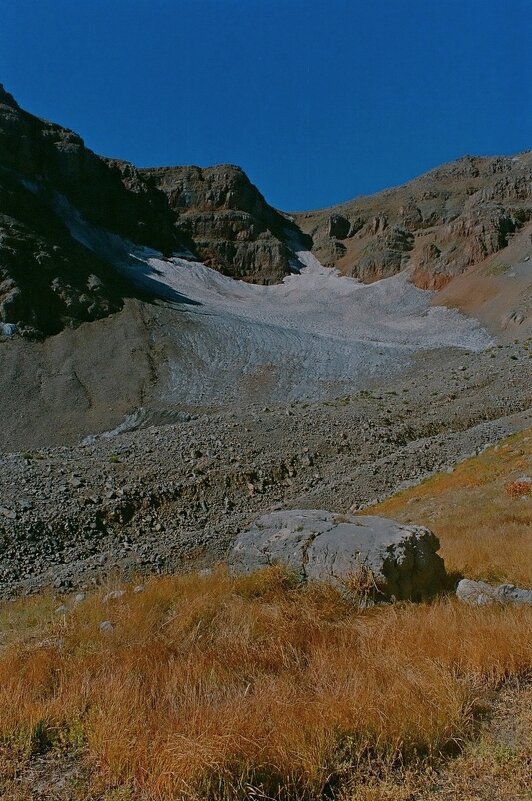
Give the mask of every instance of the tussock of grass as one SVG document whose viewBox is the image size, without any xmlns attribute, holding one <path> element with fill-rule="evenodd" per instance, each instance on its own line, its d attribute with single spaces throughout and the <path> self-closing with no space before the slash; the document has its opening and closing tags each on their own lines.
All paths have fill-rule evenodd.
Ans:
<svg viewBox="0 0 532 801">
<path fill-rule="evenodd" d="M 438 535 L 441 543 L 441 554 L 449 571 L 462 573 L 469 578 L 483 579 L 492 582 L 508 582 L 527 587 L 532 586 L 532 496 L 526 490 L 522 476 L 532 476 L 532 431 L 513 436 L 475 457 L 459 464 L 452 473 L 441 473 L 381 503 L 364 510 L 364 514 L 378 514 L 404 521 L 426 525 Z M 517 487 L 521 490 L 508 491 L 508 487 Z"/>
<path fill-rule="evenodd" d="M 379 759 L 390 765 L 434 757 L 458 747 L 472 732 L 479 700 L 509 677 L 525 676 L 531 665 L 532 612 L 528 609 L 463 607 L 448 599 L 429 605 L 402 605 L 361 612 L 333 589 L 320 586 L 297 587 L 280 571 L 270 570 L 234 580 L 224 574 L 151 579 L 143 593 L 127 592 L 123 598 L 106 604 L 95 594 L 59 620 L 51 620 L 47 605 L 41 606 L 41 627 L 15 640 L 17 620 L 9 603 L 0 609 L 0 618 L 10 618 L 11 643 L 0 650 L 0 738 L 13 751 L 37 753 L 58 747 L 79 748 L 90 765 L 95 784 L 102 788 L 125 786 L 156 799 L 230 799 L 258 797 L 316 799 L 349 784 L 349 778 L 365 759 Z M 113 621 L 114 631 L 103 634 L 97 627 L 103 618 Z"/>
</svg>

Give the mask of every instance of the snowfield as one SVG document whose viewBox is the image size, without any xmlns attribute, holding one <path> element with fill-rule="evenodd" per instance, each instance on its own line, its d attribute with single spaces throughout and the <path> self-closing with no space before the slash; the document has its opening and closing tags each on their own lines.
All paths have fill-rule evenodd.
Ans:
<svg viewBox="0 0 532 801">
<path fill-rule="evenodd" d="M 179 305 L 174 336 L 178 352 L 170 365 L 165 399 L 190 404 L 200 401 L 259 400 L 281 401 L 332 396 L 364 387 L 371 377 L 406 366 L 413 352 L 447 346 L 479 350 L 489 346 L 491 339 L 478 324 L 455 311 L 430 305 L 431 293 L 414 288 L 406 273 L 368 285 L 342 276 L 336 271 L 323 267 L 311 253 L 299 250 L 295 255 L 301 273 L 288 276 L 281 285 L 257 286 L 228 278 L 201 264 L 176 257 L 167 261 L 145 252 L 134 254 L 134 261 L 122 267 L 133 280 L 171 300 L 173 291 L 200 305 Z"/>
<path fill-rule="evenodd" d="M 432 293 L 413 287 L 406 272 L 367 286 L 321 265 L 311 252 L 294 249 L 294 273 L 277 286 L 254 285 L 228 278 L 198 262 L 178 256 L 168 259 L 148 249 L 144 249 L 85 223 L 76 211 L 61 202 L 62 215 L 76 239 L 108 259 L 110 252 L 118 269 L 134 283 L 175 308 L 175 316 L 161 324 L 169 355 L 162 401 L 185 404 L 238 401 L 280 401 L 326 397 L 362 388 L 371 378 L 407 367 L 413 352 L 451 346 L 479 352 L 491 344 L 490 336 L 476 321 L 444 307 L 431 306 Z"/>
</svg>

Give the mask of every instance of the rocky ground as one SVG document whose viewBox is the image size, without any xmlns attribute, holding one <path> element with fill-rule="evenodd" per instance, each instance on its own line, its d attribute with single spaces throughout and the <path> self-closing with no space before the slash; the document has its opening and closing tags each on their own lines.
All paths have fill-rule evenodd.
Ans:
<svg viewBox="0 0 532 801">
<path fill-rule="evenodd" d="M 157 572 L 209 565 L 222 560 L 238 532 L 260 514 L 275 508 L 325 508 L 340 512 L 358 509 L 410 482 L 415 482 L 434 471 L 450 469 L 456 462 L 508 434 L 530 426 L 530 355 L 527 342 L 495 347 L 478 355 L 451 348 L 419 355 L 407 373 L 354 394 L 327 401 L 198 409 L 175 424 L 143 429 L 74 446 L 0 455 L 0 594 L 7 596 L 48 586 L 62 589 L 91 586 L 113 573 Z"/>
</svg>

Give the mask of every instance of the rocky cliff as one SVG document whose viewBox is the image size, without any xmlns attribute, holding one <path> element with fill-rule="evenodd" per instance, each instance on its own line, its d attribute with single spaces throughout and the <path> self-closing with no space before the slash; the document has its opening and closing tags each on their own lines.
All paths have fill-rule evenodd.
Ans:
<svg viewBox="0 0 532 801">
<path fill-rule="evenodd" d="M 65 202 L 92 225 L 103 227 L 136 243 L 170 252 L 181 244 L 174 228 L 173 216 L 164 196 L 130 165 L 101 158 L 88 149 L 78 135 L 62 127 L 42 120 L 22 110 L 11 95 L 0 86 L 0 323 L 16 323 L 21 333 L 34 336 L 56 333 L 66 326 L 102 317 L 122 307 L 124 295 L 131 294 L 131 290 L 108 263 L 73 239 L 58 212 L 59 205 Z"/>
<path fill-rule="evenodd" d="M 177 219 L 176 224 L 180 232 L 194 242 L 197 255 L 203 263 L 231 277 L 261 284 L 276 283 L 291 271 L 294 257 L 289 245 L 294 236 L 301 239 L 301 232 L 288 219 L 268 205 L 263 196 L 238 166 L 221 165 L 212 168 L 186 167 L 172 167 L 141 170 L 142 176 L 154 181 L 158 188 L 164 192 Z"/>
<path fill-rule="evenodd" d="M 513 157 L 482 158 L 468 156 L 434 170 L 404 185 L 367 197 L 361 197 L 347 203 L 325 210 L 293 215 L 296 223 L 313 238 L 314 252 L 321 261 L 365 282 L 369 282 L 393 275 L 408 266 L 417 285 L 423 288 L 440 289 L 453 278 L 506 247 L 512 238 L 532 217 L 532 150 Z"/>
<path fill-rule="evenodd" d="M 113 255 L 97 254 L 72 237 L 60 209 L 65 207 L 91 224 L 142 246 L 153 248 L 166 255 L 186 251 L 227 275 L 259 283 L 279 282 L 290 270 L 291 251 L 286 243 L 297 229 L 269 205 L 239 168 L 225 166 L 202 170 L 195 167 L 148 170 L 140 170 L 127 162 L 99 157 L 89 149 L 75 132 L 38 118 L 21 109 L 13 97 L 0 84 L 0 322 L 5 333 L 13 323 L 21 334 L 33 337 L 57 333 L 64 328 L 106 316 L 122 307 L 124 298 L 136 293 L 113 268 Z"/>
</svg>

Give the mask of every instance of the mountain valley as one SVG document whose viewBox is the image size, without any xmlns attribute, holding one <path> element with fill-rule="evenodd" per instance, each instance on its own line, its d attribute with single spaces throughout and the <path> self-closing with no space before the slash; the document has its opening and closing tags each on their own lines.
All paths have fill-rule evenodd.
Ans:
<svg viewBox="0 0 532 801">
<path fill-rule="evenodd" d="M 28 114 L 2 87 L 0 96 L 0 343 L 2 426 L 0 434 L 0 537 L 4 545 L 0 571 L 1 593 L 31 592 L 49 584 L 59 587 L 90 586 L 112 571 L 165 570 L 216 563 L 239 530 L 260 513 L 277 506 L 360 508 L 434 472 L 447 469 L 495 440 L 530 426 L 531 352 L 532 153 L 496 158 L 464 157 L 397 188 L 322 211 L 289 214 L 272 208 L 242 170 L 234 166 L 141 168 L 92 153 L 77 134 Z"/>
</svg>

